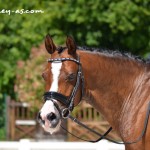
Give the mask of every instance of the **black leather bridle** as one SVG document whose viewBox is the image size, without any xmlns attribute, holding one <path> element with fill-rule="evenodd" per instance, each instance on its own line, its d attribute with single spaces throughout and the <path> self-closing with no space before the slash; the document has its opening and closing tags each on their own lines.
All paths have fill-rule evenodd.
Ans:
<svg viewBox="0 0 150 150">
<path fill-rule="evenodd" d="M 66 106 L 67 107 L 62 110 L 59 109 L 60 113 L 61 113 L 61 117 L 65 118 L 64 119 L 68 118 L 68 117 L 73 110 L 74 106 L 74 100 L 77 92 L 80 85 L 81 83 L 82 92 L 80 98 L 80 102 L 84 93 L 84 78 L 82 70 L 82 66 L 81 65 L 79 56 L 78 55 L 77 59 L 71 58 L 62 58 L 48 59 L 48 62 L 55 63 L 63 62 L 66 61 L 70 61 L 74 62 L 78 65 L 78 69 L 76 83 L 69 97 L 67 97 L 64 95 L 63 95 L 60 93 L 52 91 L 46 92 L 44 94 L 44 99 L 45 101 L 50 100 L 52 100 L 55 105 L 57 108 L 58 109 L 57 103 L 55 103 L 54 99 L 58 101 Z"/>
<path fill-rule="evenodd" d="M 92 141 L 83 139 L 71 133 L 63 127 L 61 126 L 63 129 L 69 133 L 77 138 L 81 139 L 82 140 L 94 143 L 99 141 L 103 139 L 105 139 L 112 142 L 116 144 L 132 144 L 136 143 L 140 141 L 144 135 L 146 131 L 148 123 L 150 112 L 150 101 L 148 104 L 146 115 L 144 123 L 144 126 L 142 132 L 138 138 L 134 141 L 124 142 L 118 142 L 106 137 L 106 136 L 112 129 L 112 127 L 109 128 L 103 135 L 92 129 L 87 126 L 79 121 L 78 119 L 73 117 L 70 113 L 73 111 L 74 105 L 74 101 L 75 97 L 81 83 L 82 91 L 80 99 L 80 102 L 84 93 L 84 78 L 82 70 L 82 66 L 80 62 L 79 56 L 78 55 L 77 59 L 71 58 L 62 58 L 48 59 L 48 62 L 54 63 L 53 62 L 57 63 L 67 61 L 72 61 L 78 64 L 78 69 L 76 83 L 69 97 L 65 97 L 67 96 L 60 94 L 62 93 L 55 92 L 53 91 L 45 92 L 43 97 L 45 101 L 50 100 L 54 103 L 55 106 L 58 110 L 62 118 L 65 119 L 69 118 L 70 119 L 79 125 L 83 127 L 97 135 L 101 137 L 96 140 Z M 57 101 L 58 101 L 66 106 L 67 107 L 61 110 L 56 102 Z"/>
</svg>

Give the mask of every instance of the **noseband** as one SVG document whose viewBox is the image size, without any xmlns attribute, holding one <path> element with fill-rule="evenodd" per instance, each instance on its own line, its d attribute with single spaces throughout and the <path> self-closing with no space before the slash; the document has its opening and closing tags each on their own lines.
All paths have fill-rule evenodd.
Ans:
<svg viewBox="0 0 150 150">
<path fill-rule="evenodd" d="M 74 100 L 80 84 L 81 84 L 82 88 L 82 94 L 81 92 L 80 102 L 84 93 L 84 78 L 82 70 L 82 66 L 80 62 L 79 56 L 78 55 L 77 59 L 71 58 L 60 58 L 52 59 L 48 59 L 48 62 L 54 63 L 53 62 L 57 63 L 66 61 L 70 61 L 74 62 L 78 65 L 78 69 L 76 82 L 74 87 L 69 97 L 66 96 L 60 93 L 52 91 L 45 92 L 44 95 L 44 99 L 45 101 L 50 100 L 54 103 L 55 106 L 59 111 L 61 115 L 61 117 L 66 118 L 64 119 L 68 118 L 68 117 L 73 110 L 74 106 Z M 67 107 L 62 110 L 61 111 L 57 104 L 54 100 L 54 98 L 57 102 L 58 101 L 66 106 Z"/>
</svg>

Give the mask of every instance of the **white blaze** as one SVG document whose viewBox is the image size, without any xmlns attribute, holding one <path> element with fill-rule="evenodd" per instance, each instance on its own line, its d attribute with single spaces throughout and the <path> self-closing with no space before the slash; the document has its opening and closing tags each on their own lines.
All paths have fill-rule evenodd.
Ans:
<svg viewBox="0 0 150 150">
<path fill-rule="evenodd" d="M 52 86 L 51 84 L 50 91 L 52 91 L 57 92 L 58 90 L 58 78 L 60 74 L 60 70 L 62 65 L 62 62 L 56 62 L 52 63 L 52 69 L 51 70 L 53 77 Z"/>
<path fill-rule="evenodd" d="M 57 115 L 59 115 L 59 113 L 57 109 L 55 107 L 52 101 L 46 101 L 41 110 L 41 116 L 44 121 L 45 119 L 45 124 L 42 125 L 45 130 L 46 131 L 51 133 L 51 134 L 59 129 L 59 127 L 61 122 L 60 120 L 56 128 L 51 128 L 51 123 L 47 118 L 47 114 L 48 114 L 52 112 L 56 114 Z M 52 65 L 51 69 L 52 75 L 52 82 L 51 86 L 49 90 L 50 91 L 58 92 L 58 81 L 60 73 L 61 65 L 62 67 L 62 62 L 53 62 Z"/>
</svg>

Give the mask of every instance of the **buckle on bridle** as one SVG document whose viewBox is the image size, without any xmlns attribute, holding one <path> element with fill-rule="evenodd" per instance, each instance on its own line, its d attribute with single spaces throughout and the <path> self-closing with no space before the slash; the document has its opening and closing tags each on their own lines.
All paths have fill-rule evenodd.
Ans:
<svg viewBox="0 0 150 150">
<path fill-rule="evenodd" d="M 71 112 L 68 108 L 64 108 L 61 113 L 63 119 L 67 119 L 70 115 Z"/>
</svg>

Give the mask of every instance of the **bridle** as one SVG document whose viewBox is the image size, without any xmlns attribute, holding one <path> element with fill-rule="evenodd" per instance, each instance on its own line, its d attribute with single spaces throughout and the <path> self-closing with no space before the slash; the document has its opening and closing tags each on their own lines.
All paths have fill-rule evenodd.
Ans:
<svg viewBox="0 0 150 150">
<path fill-rule="evenodd" d="M 52 100 L 55 106 L 59 111 L 61 115 L 61 117 L 65 119 L 68 118 L 68 117 L 73 110 L 74 106 L 74 100 L 77 92 L 80 85 L 81 83 L 82 93 L 81 91 L 80 102 L 84 94 L 84 78 L 82 70 L 82 65 L 81 65 L 79 56 L 77 56 L 77 59 L 71 58 L 62 58 L 48 59 L 48 62 L 54 63 L 52 62 L 58 63 L 66 61 L 70 61 L 74 62 L 78 65 L 78 69 L 76 82 L 74 87 L 69 97 L 67 97 L 64 95 L 60 93 L 52 91 L 46 92 L 44 94 L 44 99 L 45 101 L 50 100 Z M 53 99 L 57 100 L 58 101 L 66 106 L 67 107 L 62 110 L 61 111 L 57 104 Z"/>
<path fill-rule="evenodd" d="M 60 93 L 52 91 L 46 92 L 45 92 L 43 97 L 45 101 L 50 100 L 52 101 L 59 112 L 61 116 L 61 118 L 65 119 L 69 118 L 70 119 L 79 125 L 99 136 L 100 138 L 96 139 L 98 140 L 91 141 L 83 139 L 71 133 L 63 127 L 61 126 L 63 129 L 69 133 L 77 138 L 81 139 L 82 140 L 94 143 L 99 141 L 103 139 L 105 139 L 112 142 L 116 144 L 132 144 L 136 143 L 140 141 L 144 135 L 146 131 L 148 123 L 150 112 L 150 103 L 149 101 L 148 106 L 144 123 L 144 126 L 142 132 L 138 138 L 134 141 L 124 142 L 118 142 L 106 137 L 108 134 L 112 129 L 112 127 L 109 128 L 103 135 L 92 129 L 87 126 L 78 120 L 78 119 L 71 116 L 71 112 L 73 111 L 74 105 L 74 101 L 75 97 L 81 83 L 82 92 L 80 98 L 80 102 L 84 93 L 84 78 L 82 69 L 82 65 L 81 65 L 79 56 L 77 56 L 77 59 L 71 58 L 62 58 L 48 59 L 48 62 L 54 63 L 53 62 L 57 63 L 66 61 L 70 61 L 74 62 L 78 65 L 78 69 L 76 82 L 74 87 L 69 97 L 67 97 L 64 95 Z M 66 106 L 67 107 L 61 110 L 58 105 L 56 101 L 58 101 Z"/>
</svg>

